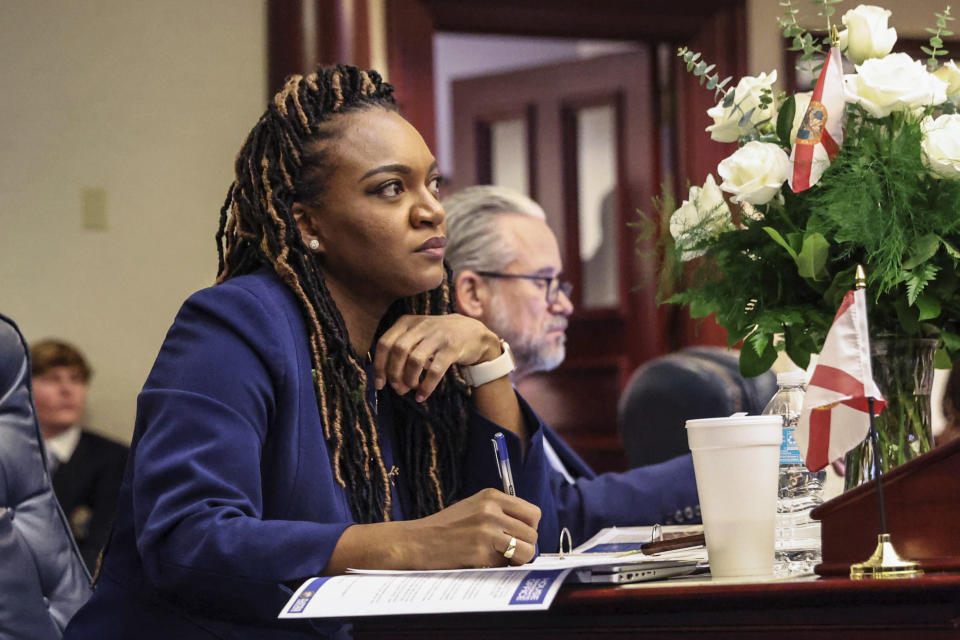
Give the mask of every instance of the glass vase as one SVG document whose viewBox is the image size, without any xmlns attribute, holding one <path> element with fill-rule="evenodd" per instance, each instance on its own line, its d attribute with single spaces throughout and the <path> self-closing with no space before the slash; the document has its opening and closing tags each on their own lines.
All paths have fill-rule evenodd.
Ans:
<svg viewBox="0 0 960 640">
<path fill-rule="evenodd" d="M 938 343 L 936 339 L 879 338 L 871 340 L 871 360 L 874 379 L 886 402 L 886 408 L 875 420 L 878 438 L 881 470 L 885 472 L 929 451 L 932 447 L 931 396 L 934 367 L 934 356 Z M 846 454 L 845 491 L 876 478 L 870 437 Z"/>
</svg>

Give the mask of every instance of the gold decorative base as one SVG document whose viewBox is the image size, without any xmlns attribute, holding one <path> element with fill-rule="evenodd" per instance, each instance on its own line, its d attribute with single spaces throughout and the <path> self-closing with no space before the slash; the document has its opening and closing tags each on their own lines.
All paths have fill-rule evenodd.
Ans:
<svg viewBox="0 0 960 640">
<path fill-rule="evenodd" d="M 872 556 L 864 562 L 851 565 L 850 570 L 850 578 L 854 580 L 867 579 L 893 579 L 918 577 L 925 574 L 916 562 L 901 559 L 891 543 L 889 534 L 885 533 L 878 536 L 878 545 Z"/>
</svg>

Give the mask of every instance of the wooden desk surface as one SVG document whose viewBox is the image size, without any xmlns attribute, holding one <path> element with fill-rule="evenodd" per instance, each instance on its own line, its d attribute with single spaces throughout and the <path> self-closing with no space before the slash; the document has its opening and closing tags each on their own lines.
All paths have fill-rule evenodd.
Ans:
<svg viewBox="0 0 960 640">
<path fill-rule="evenodd" d="M 960 574 L 930 575 L 914 580 L 858 581 L 836 578 L 805 581 L 725 585 L 646 586 L 642 588 L 565 585 L 548 611 L 544 612 L 400 616 L 356 620 L 354 634 L 356 640 L 422 638 L 464 638 L 490 640 L 515 637 L 525 639 L 588 638 L 718 638 L 728 640 L 772 637 L 778 640 L 808 638 L 888 640 L 894 638 L 960 638 Z"/>
</svg>

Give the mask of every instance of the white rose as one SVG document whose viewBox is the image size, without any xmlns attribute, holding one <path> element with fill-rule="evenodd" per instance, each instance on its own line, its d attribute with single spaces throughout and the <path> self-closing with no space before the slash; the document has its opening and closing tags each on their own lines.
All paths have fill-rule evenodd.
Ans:
<svg viewBox="0 0 960 640">
<path fill-rule="evenodd" d="M 884 117 L 895 111 L 920 111 L 924 106 L 939 104 L 946 101 L 946 90 L 947 84 L 927 71 L 922 63 L 903 53 L 895 53 L 880 59 L 870 59 L 856 67 L 857 74 L 844 75 L 844 89 L 848 101 L 858 103 L 875 117 Z"/>
<path fill-rule="evenodd" d="M 960 103 L 960 71 L 955 62 L 951 60 L 943 65 L 934 72 L 934 76 L 947 83 L 946 93 L 948 98 L 956 104 Z"/>
<path fill-rule="evenodd" d="M 799 92 L 794 95 L 795 103 L 795 112 L 790 135 L 790 140 L 791 146 L 795 144 L 798 131 L 803 122 L 806 112 L 812 97 L 812 90 L 805 92 Z"/>
<path fill-rule="evenodd" d="M 859 5 L 854 9 L 846 12 L 841 21 L 847 28 L 839 34 L 839 45 L 849 59 L 856 64 L 860 64 L 871 58 L 881 58 L 890 53 L 897 39 L 896 29 L 888 27 L 888 21 L 891 11 L 871 5 Z"/>
<path fill-rule="evenodd" d="M 921 123 L 921 128 L 923 135 L 921 145 L 925 162 L 935 176 L 950 179 L 960 179 L 960 114 L 945 114 L 934 119 L 928 115 Z"/>
<path fill-rule="evenodd" d="M 791 165 L 789 157 L 782 147 L 776 144 L 757 141 L 751 141 L 718 164 L 718 173 L 724 179 L 720 187 L 724 191 L 733 195 L 734 203 L 744 201 L 754 205 L 764 204 L 773 199 L 789 176 Z"/>
<path fill-rule="evenodd" d="M 734 102 L 729 108 L 725 108 L 722 101 L 715 106 L 707 110 L 707 115 L 714 119 L 714 124 L 706 128 L 713 140 L 720 142 L 734 142 L 741 136 L 748 133 L 759 124 L 766 120 L 775 118 L 772 101 L 767 107 L 761 108 L 760 97 L 764 90 L 772 90 L 772 86 L 778 77 L 775 70 L 768 74 L 764 73 L 758 76 L 746 76 L 741 79 L 734 90 Z M 745 126 L 740 126 L 740 120 L 752 109 L 754 110 Z"/>
<path fill-rule="evenodd" d="M 706 248 L 698 247 L 703 241 L 714 237 L 722 232 L 733 228 L 730 211 L 728 206 L 712 175 L 708 174 L 703 187 L 691 186 L 688 198 L 670 217 L 670 231 L 682 253 L 681 260 L 687 261 L 704 254 Z"/>
</svg>

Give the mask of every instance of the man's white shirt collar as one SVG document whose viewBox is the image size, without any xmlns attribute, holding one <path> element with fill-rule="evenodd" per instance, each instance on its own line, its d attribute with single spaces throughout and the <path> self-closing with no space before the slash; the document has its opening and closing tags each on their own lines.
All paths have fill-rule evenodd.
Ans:
<svg viewBox="0 0 960 640">
<path fill-rule="evenodd" d="M 75 451 L 80 439 L 82 430 L 80 424 L 70 427 L 65 431 L 51 438 L 45 440 L 45 444 L 48 451 L 54 455 L 61 464 L 69 461 Z"/>
<path fill-rule="evenodd" d="M 566 468 L 561 459 L 545 437 L 543 439 L 544 451 L 548 461 L 551 466 L 562 474 L 569 484 L 575 484 L 574 479 Z"/>
</svg>

